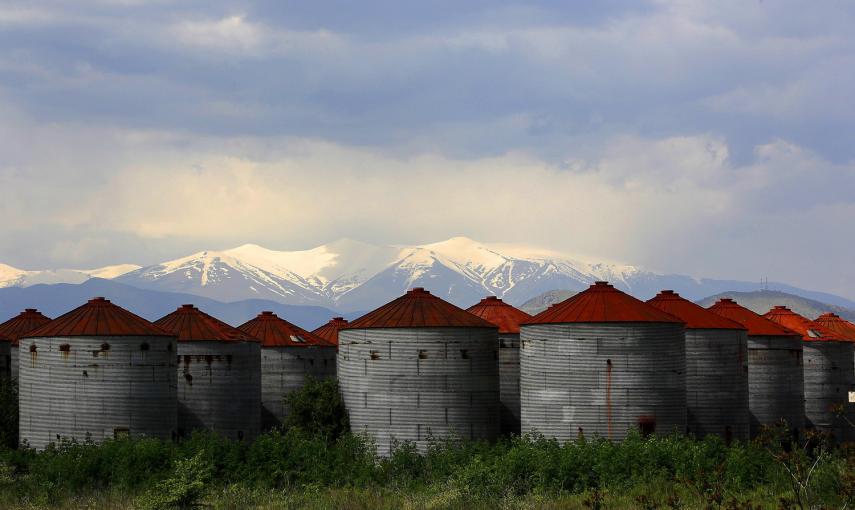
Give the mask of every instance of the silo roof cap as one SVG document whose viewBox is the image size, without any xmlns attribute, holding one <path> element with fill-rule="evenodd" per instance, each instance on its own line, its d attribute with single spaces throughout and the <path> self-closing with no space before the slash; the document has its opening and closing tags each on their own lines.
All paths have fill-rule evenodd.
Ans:
<svg viewBox="0 0 855 510">
<path fill-rule="evenodd" d="M 815 322 L 841 335 L 850 340 L 855 340 L 855 324 L 844 319 L 833 313 L 825 313 L 817 318 Z"/>
<path fill-rule="evenodd" d="M 747 328 L 749 336 L 793 337 L 801 335 L 751 310 L 740 305 L 731 298 L 722 298 L 713 305 L 707 308 L 709 311 L 732 320 L 741 324 Z"/>
<path fill-rule="evenodd" d="M 348 321 L 341 317 L 333 317 L 330 321 L 311 332 L 330 343 L 338 346 L 338 334 L 340 329 L 348 324 Z"/>
<path fill-rule="evenodd" d="M 808 319 L 794 312 L 786 306 L 776 306 L 763 316 L 801 335 L 804 341 L 826 341 L 849 342 L 851 340 L 816 322 Z"/>
<path fill-rule="evenodd" d="M 493 324 L 435 296 L 422 288 L 413 288 L 400 297 L 351 322 L 341 329 L 401 328 L 445 327 L 497 328 Z"/>
<path fill-rule="evenodd" d="M 271 311 L 263 311 L 256 317 L 238 327 L 242 331 L 260 340 L 263 347 L 286 347 L 331 346 L 331 344 L 316 335 L 301 328 L 279 317 Z"/>
<path fill-rule="evenodd" d="M 96 297 L 79 307 L 24 335 L 24 337 L 58 337 L 81 336 L 175 336 L 142 318 L 102 297 Z"/>
<path fill-rule="evenodd" d="M 468 312 L 488 321 L 498 327 L 499 333 L 512 334 L 518 334 L 520 331 L 520 324 L 525 321 L 531 319 L 531 315 L 505 302 L 501 299 L 494 296 L 488 296 L 466 310 Z"/>
<path fill-rule="evenodd" d="M 639 323 L 643 322 L 658 323 L 683 323 L 683 321 L 615 288 L 606 282 L 597 281 L 587 289 L 545 310 L 522 324 L 595 323 Z"/>
<path fill-rule="evenodd" d="M 0 325 L 0 334 L 10 340 L 13 346 L 17 345 L 21 337 L 30 332 L 50 322 L 52 320 L 33 308 L 27 308 L 16 316 L 8 320 Z"/>
<path fill-rule="evenodd" d="M 191 304 L 184 304 L 173 312 L 157 320 L 154 324 L 176 335 L 179 342 L 202 341 L 245 342 L 258 342 L 259 340 L 244 332 L 200 310 Z"/>
<path fill-rule="evenodd" d="M 746 330 L 747 328 L 739 323 L 716 314 L 684 298 L 672 290 L 663 290 L 653 298 L 647 301 L 651 305 L 682 320 L 685 324 L 687 329 L 729 329 Z"/>
</svg>

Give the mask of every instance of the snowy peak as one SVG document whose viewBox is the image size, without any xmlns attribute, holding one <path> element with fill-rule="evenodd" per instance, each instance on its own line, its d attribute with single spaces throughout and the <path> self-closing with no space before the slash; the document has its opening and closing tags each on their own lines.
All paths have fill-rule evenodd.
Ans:
<svg viewBox="0 0 855 510">
<path fill-rule="evenodd" d="M 32 271 L 18 269 L 8 265 L 0 264 L 0 288 L 9 287 L 25 287 L 38 284 L 76 283 L 82 283 L 92 278 L 112 279 L 140 268 L 138 265 L 124 264 L 86 270 L 67 269 L 45 270 L 38 270 Z"/>
<path fill-rule="evenodd" d="M 595 268 L 546 251 L 514 246 L 510 255 L 502 249 L 464 237 L 455 237 L 441 242 L 415 246 L 385 246 L 344 239 L 306 250 L 292 251 L 271 250 L 254 244 L 247 244 L 225 251 L 205 251 L 119 276 L 121 282 L 144 287 L 194 293 L 217 299 L 231 301 L 255 297 L 275 299 L 291 304 L 317 304 L 348 309 L 364 309 L 392 298 L 410 286 L 424 286 L 450 300 L 464 304 L 487 293 L 513 299 L 517 293 L 531 292 L 545 285 L 571 282 L 574 287 L 582 286 L 604 276 L 600 273 L 619 274 L 629 269 L 611 265 Z"/>
</svg>

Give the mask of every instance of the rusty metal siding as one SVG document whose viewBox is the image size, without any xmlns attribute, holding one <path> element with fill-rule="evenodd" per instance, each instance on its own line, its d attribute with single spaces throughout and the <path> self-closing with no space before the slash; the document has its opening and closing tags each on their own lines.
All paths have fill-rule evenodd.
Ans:
<svg viewBox="0 0 855 510">
<path fill-rule="evenodd" d="M 685 329 L 686 345 L 687 428 L 689 432 L 701 437 L 710 434 L 720 435 L 725 440 L 749 440 L 748 376 L 747 334 L 746 330 L 724 329 Z"/>
<path fill-rule="evenodd" d="M 496 328 L 446 327 L 342 329 L 339 335 L 338 374 L 342 393 L 354 432 L 365 432 L 375 441 L 380 455 L 388 455 L 395 441 L 411 441 L 423 452 L 427 449 L 431 438 L 458 437 L 466 439 L 493 439 L 499 434 L 499 398 L 498 341 Z"/>
<path fill-rule="evenodd" d="M 562 441 L 575 439 L 581 434 L 589 438 L 596 436 L 618 440 L 625 438 L 629 430 L 637 427 L 663 435 L 686 430 L 686 365 L 684 331 L 681 323 L 631 323 L 523 324 L 521 333 L 520 364 L 521 425 L 523 433 L 535 431 Z"/>
<path fill-rule="evenodd" d="M 18 357 L 19 349 L 17 345 L 11 345 L 10 348 L 10 373 L 12 379 L 18 379 L 19 364 Z"/>
<path fill-rule="evenodd" d="M 259 433 L 261 412 L 260 344 L 255 342 L 193 341 L 189 342 L 178 342 L 177 370 L 178 406 L 177 426 L 179 435 L 188 435 L 194 430 L 210 430 L 231 439 L 253 440 Z"/>
<path fill-rule="evenodd" d="M 755 437 L 763 426 L 776 425 L 783 418 L 794 431 L 802 431 L 804 427 L 804 399 L 802 345 L 801 338 L 795 337 L 748 335 L 748 360 L 749 408 L 751 424 L 751 437 Z"/>
<path fill-rule="evenodd" d="M 278 346 L 261 348 L 261 379 L 262 429 L 264 430 L 281 425 L 287 415 L 287 409 L 284 402 L 287 395 L 303 386 L 307 375 L 319 379 L 332 378 L 336 377 L 336 346 L 317 345 L 317 346 Z"/>
<path fill-rule="evenodd" d="M 23 338 L 19 348 L 20 438 L 34 448 L 41 449 L 61 438 L 99 442 L 117 436 L 146 436 L 169 439 L 176 433 L 176 349 L 174 337 L 160 336 L 100 337 L 75 337 Z"/>
<path fill-rule="evenodd" d="M 504 333 L 499 335 L 499 397 L 501 406 L 500 411 L 501 433 L 506 434 L 520 434 L 520 372 L 519 349 L 520 334 L 514 334 Z"/>
<path fill-rule="evenodd" d="M 848 342 L 818 341 L 802 341 L 803 349 L 804 389 L 805 405 L 805 428 L 813 428 L 833 435 L 836 441 L 841 442 L 852 438 L 851 428 L 842 417 L 835 414 L 834 406 L 842 406 L 847 412 L 849 419 L 853 419 L 851 406 L 848 402 L 848 391 L 852 388 L 853 378 L 853 344 Z"/>
</svg>

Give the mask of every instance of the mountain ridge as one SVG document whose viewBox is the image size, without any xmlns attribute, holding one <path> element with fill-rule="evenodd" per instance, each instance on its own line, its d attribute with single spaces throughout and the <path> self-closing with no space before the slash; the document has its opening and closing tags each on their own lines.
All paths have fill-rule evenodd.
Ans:
<svg viewBox="0 0 855 510">
<path fill-rule="evenodd" d="M 595 281 L 606 280 L 640 298 L 647 299 L 663 289 L 672 289 L 692 300 L 723 292 L 757 291 L 758 283 L 733 280 L 719 280 L 653 272 L 631 265 L 593 260 L 542 249 L 517 245 L 485 244 L 459 235 L 441 242 L 419 245 L 376 245 L 345 238 L 307 250 L 287 251 L 270 250 L 255 244 L 246 244 L 226 250 L 202 251 L 183 257 L 117 274 L 113 281 L 144 289 L 197 295 L 223 302 L 263 299 L 294 305 L 319 306 L 343 312 L 372 309 L 400 295 L 411 287 L 423 287 L 459 306 L 468 307 L 487 295 L 495 295 L 517 306 L 536 296 L 554 289 L 582 290 Z M 784 284 L 773 284 L 777 289 L 837 305 L 855 308 L 855 302 L 839 296 L 807 290 Z M 82 270 L 73 274 L 76 283 L 90 276 Z"/>
</svg>

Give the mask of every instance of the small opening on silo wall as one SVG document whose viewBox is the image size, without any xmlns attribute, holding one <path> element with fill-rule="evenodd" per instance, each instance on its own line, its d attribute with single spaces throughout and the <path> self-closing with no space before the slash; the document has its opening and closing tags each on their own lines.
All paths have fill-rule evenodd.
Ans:
<svg viewBox="0 0 855 510">
<path fill-rule="evenodd" d="M 184 375 L 184 377 L 188 384 L 192 386 L 192 384 L 193 376 L 189 373 L 185 372 Z"/>
<path fill-rule="evenodd" d="M 142 342 L 139 347 L 140 351 L 149 351 L 150 349 L 150 345 L 146 342 Z"/>
<path fill-rule="evenodd" d="M 380 359 L 380 355 L 379 351 L 375 351 L 374 350 L 370 351 L 370 359 L 375 360 Z"/>
<path fill-rule="evenodd" d="M 173 350 L 173 346 L 171 342 L 170 341 L 167 345 L 167 352 L 172 352 Z"/>
<path fill-rule="evenodd" d="M 70 350 L 70 344 L 64 343 L 66 344 L 61 344 L 59 347 L 59 351 L 62 352 L 69 352 Z"/>
<path fill-rule="evenodd" d="M 461 359 L 469 359 L 469 354 L 467 349 L 460 349 L 460 355 Z"/>
<path fill-rule="evenodd" d="M 124 427 L 119 427 L 121 428 L 114 428 L 114 438 L 117 439 L 125 439 L 129 437 L 130 435 L 129 429 Z"/>
<path fill-rule="evenodd" d="M 426 350 L 419 350 L 418 353 L 418 359 L 426 359 L 428 358 L 428 354 Z"/>
<path fill-rule="evenodd" d="M 109 351 L 111 347 L 110 348 L 110 344 L 105 342 L 101 344 L 100 349 L 103 351 Z"/>
<path fill-rule="evenodd" d="M 654 417 L 646 416 L 640 416 L 637 420 L 638 429 L 643 436 L 649 436 L 655 433 L 656 421 Z"/>
<path fill-rule="evenodd" d="M 36 353 L 37 351 L 37 347 L 35 344 L 31 344 L 29 348 L 29 351 L 32 353 Z"/>
</svg>

